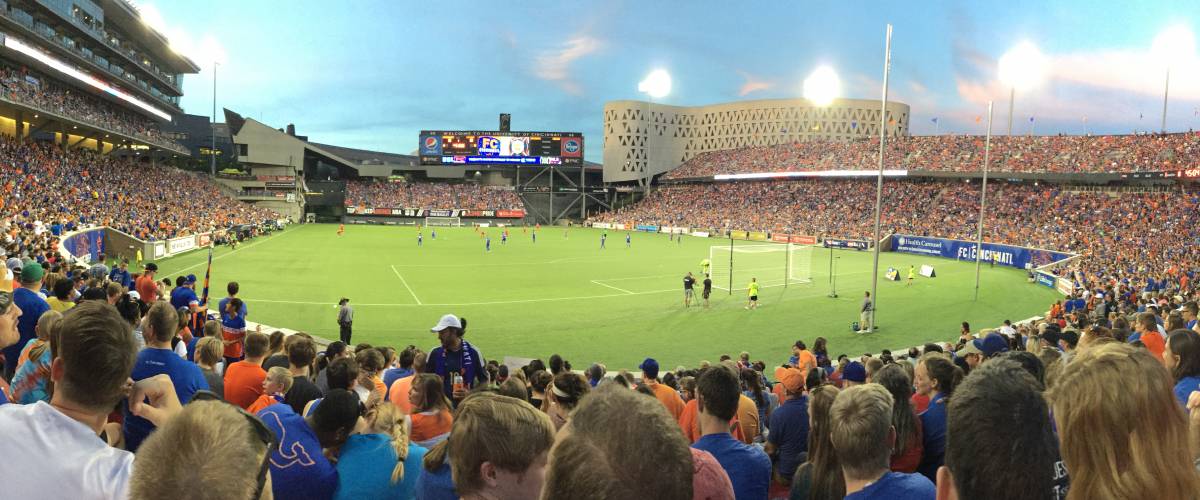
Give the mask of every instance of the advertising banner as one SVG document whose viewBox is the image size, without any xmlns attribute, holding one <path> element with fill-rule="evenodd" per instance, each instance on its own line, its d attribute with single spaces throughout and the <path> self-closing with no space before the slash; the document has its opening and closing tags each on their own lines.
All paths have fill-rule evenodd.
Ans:
<svg viewBox="0 0 1200 500">
<path fill-rule="evenodd" d="M 598 223 L 593 223 L 592 226 L 594 228 L 604 229 L 608 229 L 612 227 L 613 226 L 609 223 L 602 223 L 596 222 Z"/>
<path fill-rule="evenodd" d="M 747 239 L 755 241 L 766 241 L 768 238 L 766 232 L 747 232 Z"/>
<path fill-rule="evenodd" d="M 697 237 L 707 238 L 710 237 L 710 233 L 708 232 L 699 231 L 695 231 L 691 233 L 692 236 Z"/>
<path fill-rule="evenodd" d="M 870 244 L 868 241 L 860 240 L 854 240 L 830 238 L 826 238 L 823 242 L 823 246 L 827 248 L 844 248 L 853 249 L 861 251 L 866 250 L 870 248 Z"/>
<path fill-rule="evenodd" d="M 658 232 L 659 227 L 655 225 L 637 225 L 636 228 L 637 231 L 652 232 Z"/>
<path fill-rule="evenodd" d="M 197 235 L 197 246 L 201 247 L 205 247 L 210 245 L 212 241 L 211 233 L 205 233 Z"/>
<path fill-rule="evenodd" d="M 893 244 L 893 251 L 907 253 L 942 257 L 960 260 L 975 260 L 977 251 L 975 242 L 904 235 L 897 235 L 892 238 Z M 1040 266 L 1068 258 L 1069 254 L 1053 251 L 989 243 L 984 242 L 982 246 L 981 260 L 1020 269 Z"/>
<path fill-rule="evenodd" d="M 1060 277 L 1056 279 L 1055 288 L 1061 293 L 1066 296 L 1072 295 L 1074 291 L 1074 284 L 1071 280 L 1064 278 Z"/>
<path fill-rule="evenodd" d="M 196 238 L 193 236 L 186 236 L 167 240 L 167 254 L 172 255 L 196 248 Z"/>
<path fill-rule="evenodd" d="M 1037 285 L 1038 284 L 1052 289 L 1056 288 L 1057 277 L 1049 273 L 1038 271 L 1035 276 Z"/>
<path fill-rule="evenodd" d="M 500 218 L 524 218 L 526 213 L 522 210 L 496 210 L 496 216 Z"/>
<path fill-rule="evenodd" d="M 166 254 L 166 244 L 160 241 L 154 243 L 153 249 L 153 253 L 154 259 L 158 259 L 164 257 Z"/>
<path fill-rule="evenodd" d="M 731 230 L 729 233 L 729 237 L 732 239 L 737 239 L 744 240 L 748 239 L 748 232 L 743 230 Z"/>
</svg>

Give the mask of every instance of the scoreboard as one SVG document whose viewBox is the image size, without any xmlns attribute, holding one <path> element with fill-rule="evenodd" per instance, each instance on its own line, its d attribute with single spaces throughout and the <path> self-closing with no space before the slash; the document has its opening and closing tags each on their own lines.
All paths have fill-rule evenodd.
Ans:
<svg viewBox="0 0 1200 500">
<path fill-rule="evenodd" d="M 419 137 L 419 156 L 421 165 L 583 165 L 583 138 L 581 133 L 559 132 L 506 132 L 484 131 L 421 131 Z"/>
</svg>

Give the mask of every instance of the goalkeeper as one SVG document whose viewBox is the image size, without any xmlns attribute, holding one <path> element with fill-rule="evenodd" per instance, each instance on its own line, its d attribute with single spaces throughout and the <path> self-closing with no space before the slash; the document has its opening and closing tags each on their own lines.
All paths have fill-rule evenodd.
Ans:
<svg viewBox="0 0 1200 500">
<path fill-rule="evenodd" d="M 706 275 L 710 275 L 710 270 L 711 264 L 710 260 L 706 258 L 701 261 L 700 264 L 702 268 L 702 274 Z"/>
</svg>

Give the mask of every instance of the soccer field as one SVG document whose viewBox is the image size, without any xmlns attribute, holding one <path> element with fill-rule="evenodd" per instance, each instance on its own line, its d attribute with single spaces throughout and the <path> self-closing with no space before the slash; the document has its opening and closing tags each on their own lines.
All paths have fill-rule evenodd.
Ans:
<svg viewBox="0 0 1200 500">
<path fill-rule="evenodd" d="M 771 366 L 784 362 L 795 339 L 828 338 L 830 354 L 858 354 L 956 338 L 961 321 L 969 321 L 975 330 L 1040 314 L 1058 297 L 1056 291 L 1027 282 L 1024 271 L 983 266 L 979 301 L 973 301 L 975 263 L 890 253 L 880 254 L 880 272 L 893 265 L 905 276 L 909 265 L 933 264 L 937 269 L 937 278 L 918 277 L 914 285 L 880 281 L 876 333 L 864 336 L 851 333 L 865 290 L 870 290 L 871 252 L 836 251 L 838 299 L 829 298 L 829 249 L 811 250 L 812 283 L 763 287 L 758 310 L 746 311 L 746 283 L 735 282 L 733 293 L 715 289 L 710 309 L 683 306 L 682 278 L 688 270 L 700 277 L 700 263 L 715 245 L 729 246 L 729 240 L 687 237 L 679 244 L 663 234 L 632 233 L 632 247 L 626 248 L 624 231 L 609 231 L 606 250 L 599 249 L 601 230 L 543 228 L 533 244 L 529 230 L 511 227 L 509 243 L 501 245 L 499 228 L 489 228 L 491 252 L 485 252 L 483 239 L 471 228 L 438 228 L 435 240 L 426 227 L 423 246 L 418 247 L 415 227 L 348 226 L 343 237 L 336 236 L 336 225 L 307 224 L 248 242 L 232 252 L 226 247 L 215 250 L 211 296 L 223 297 L 227 281 L 238 281 L 252 321 L 301 330 L 326 339 L 338 339 L 335 303 L 348 296 L 355 309 L 354 341 L 402 348 L 410 343 L 428 350 L 438 342 L 429 329 L 443 313 L 454 313 L 469 320 L 467 337 L 487 358 L 564 356 L 577 370 L 599 360 L 612 369 L 635 368 L 644 357 L 655 357 L 664 366 L 691 365 L 746 351 Z M 161 279 L 189 272 L 203 278 L 206 252 L 199 251 L 159 262 Z M 777 269 L 757 267 L 764 283 L 781 283 L 785 258 L 780 252 Z M 735 246 L 764 244 L 736 240 Z"/>
</svg>

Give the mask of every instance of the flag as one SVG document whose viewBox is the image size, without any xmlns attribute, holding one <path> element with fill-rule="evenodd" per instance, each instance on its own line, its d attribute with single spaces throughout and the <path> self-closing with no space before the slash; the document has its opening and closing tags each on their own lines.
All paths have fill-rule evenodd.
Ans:
<svg viewBox="0 0 1200 500">
<path fill-rule="evenodd" d="M 202 298 L 200 302 L 202 306 L 207 306 L 207 301 L 209 297 L 209 292 L 210 280 L 213 256 L 213 251 L 214 245 L 210 242 L 208 254 L 208 262 L 203 285 Z"/>
<path fill-rule="evenodd" d="M 1035 120 L 1035 119 L 1032 115 L 1029 119 L 1029 120 L 1032 124 Z"/>
<path fill-rule="evenodd" d="M 1139 120 L 1143 119 L 1144 117 L 1143 113 L 1139 113 Z"/>
<path fill-rule="evenodd" d="M 858 128 L 857 127 L 857 122 L 852 122 L 851 124 L 851 128 L 854 129 Z"/>
<path fill-rule="evenodd" d="M 938 119 L 939 118 L 935 117 L 931 119 L 932 124 L 933 123 L 936 124 L 938 123 Z"/>
<path fill-rule="evenodd" d="M 981 115 L 977 115 L 974 120 L 976 123 L 980 123 L 982 119 L 982 117 Z"/>
</svg>

